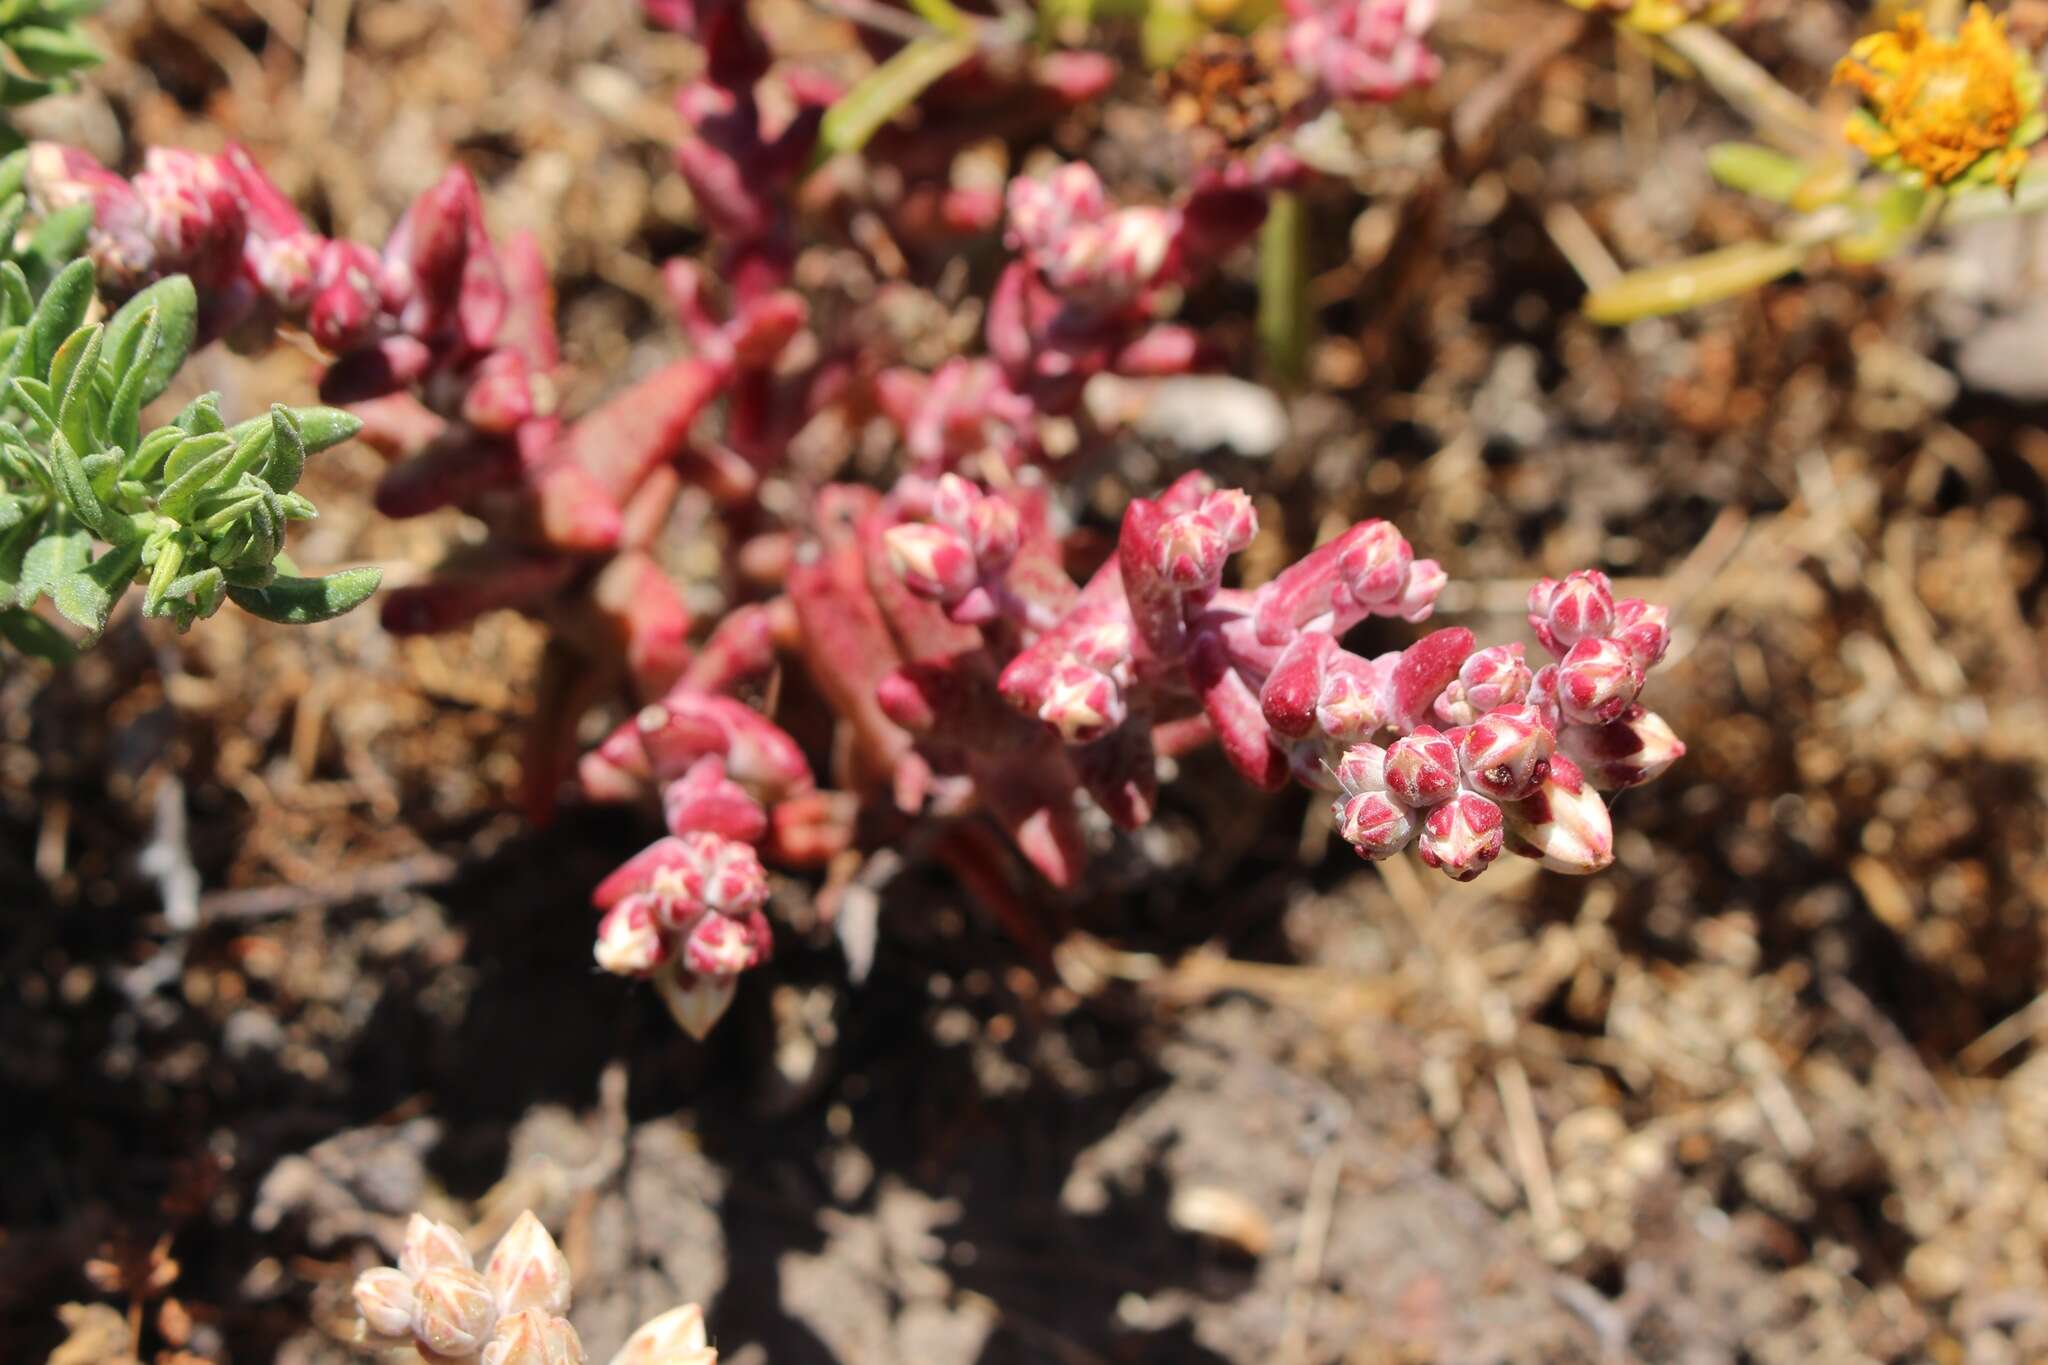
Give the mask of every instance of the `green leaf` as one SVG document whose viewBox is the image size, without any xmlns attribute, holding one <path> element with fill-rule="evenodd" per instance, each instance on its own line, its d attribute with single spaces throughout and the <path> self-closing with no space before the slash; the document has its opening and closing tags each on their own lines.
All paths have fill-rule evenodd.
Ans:
<svg viewBox="0 0 2048 1365">
<path fill-rule="evenodd" d="M 181 522 L 187 520 L 195 501 L 232 458 L 233 448 L 220 436 L 194 439 L 217 442 L 211 453 L 188 463 L 181 473 L 176 473 L 157 500 L 157 510 L 163 515 Z M 177 462 L 185 447 L 181 446 L 167 465 L 167 471 Z"/>
<path fill-rule="evenodd" d="M 272 425 L 266 423 L 253 428 L 237 443 L 233 457 L 215 477 L 214 484 L 221 486 L 231 485 L 244 474 L 267 462 L 271 454 L 274 438 Z"/>
<path fill-rule="evenodd" d="M 57 664 L 68 664 L 77 658 L 77 648 L 49 623 L 23 610 L 0 611 L 0 638 L 4 638 L 22 653 Z"/>
<path fill-rule="evenodd" d="M 1791 203 L 1813 172 L 1800 160 L 1759 144 L 1727 141 L 1710 147 L 1707 154 L 1708 168 L 1715 178 L 1728 187 L 1782 204 Z"/>
<path fill-rule="evenodd" d="M 307 458 L 307 447 L 300 422 L 290 409 L 282 405 L 274 405 L 271 409 L 272 433 L 272 450 L 260 477 L 279 494 L 290 493 L 300 480 Z"/>
<path fill-rule="evenodd" d="M 235 443 L 231 432 L 214 432 L 184 438 L 170 451 L 163 468 L 163 478 L 173 482 L 180 480 L 196 465 L 215 456 L 219 452 L 233 450 Z"/>
<path fill-rule="evenodd" d="M 40 596 L 51 591 L 58 581 L 85 568 L 90 561 L 92 546 L 91 536 L 83 530 L 70 527 L 60 517 L 53 529 L 46 530 L 26 551 L 17 588 L 17 606 L 32 607 Z"/>
<path fill-rule="evenodd" d="M 108 551 L 85 569 L 60 579 L 51 595 L 55 606 L 64 617 L 88 632 L 89 639 L 95 640 L 104 631 L 114 605 L 133 583 L 140 560 L 142 544 L 138 540 Z"/>
<path fill-rule="evenodd" d="M 165 426 L 154 431 L 135 446 L 133 455 L 123 466 L 121 478 L 130 481 L 151 479 L 155 477 L 168 455 L 183 441 L 189 438 L 183 430 L 174 426 Z"/>
<path fill-rule="evenodd" d="M 101 444 L 96 438 L 93 407 L 96 400 L 92 385 L 98 373 L 104 329 L 97 325 L 75 331 L 59 349 L 52 363 L 50 384 L 53 395 L 57 396 L 58 425 L 80 453 L 94 450 Z"/>
<path fill-rule="evenodd" d="M 158 547 L 150 578 L 146 587 L 143 610 L 146 617 L 156 618 L 168 614 L 164 605 L 171 584 L 179 578 L 186 559 L 186 550 L 182 539 L 171 537 L 164 540 Z"/>
<path fill-rule="evenodd" d="M 66 29 L 39 27 L 16 28 L 7 35 L 6 44 L 29 71 L 41 77 L 61 77 L 99 63 L 102 55 L 77 32 Z"/>
<path fill-rule="evenodd" d="M 210 392 L 192 400 L 173 420 L 172 424 L 192 435 L 221 432 L 226 428 L 218 412 L 219 392 Z"/>
<path fill-rule="evenodd" d="M 9 325 L 25 324 L 33 315 L 35 303 L 28 281 L 20 266 L 12 260 L 0 262 L 0 291 L 4 291 L 5 314 Z"/>
<path fill-rule="evenodd" d="M 259 589 L 229 587 L 228 595 L 241 609 L 266 620 L 286 624 L 310 624 L 333 619 L 359 606 L 375 592 L 381 581 L 381 570 L 374 567 L 360 567 L 317 578 L 280 576 L 271 586 Z"/>
<path fill-rule="evenodd" d="M 0 69 L 0 105 L 17 106 L 33 102 L 55 92 L 58 87 L 54 82 L 29 78 L 4 69 Z"/>
<path fill-rule="evenodd" d="M 65 263 L 82 264 L 79 257 L 93 224 L 93 210 L 90 202 L 81 202 L 55 212 L 44 218 L 32 234 L 22 266 L 32 285 L 54 287 L 54 278 L 70 267 Z"/>
<path fill-rule="evenodd" d="M 302 440 L 309 454 L 323 451 L 354 437 L 362 427 L 362 420 L 343 410 L 319 405 L 290 409 L 291 415 L 299 424 Z M 237 424 L 229 431 L 238 443 L 252 430 L 269 425 L 275 419 L 267 414 Z"/>
<path fill-rule="evenodd" d="M 971 37 L 961 34 L 938 34 L 914 40 L 864 76 L 825 113 L 820 129 L 818 158 L 859 151 L 880 128 L 908 108 L 930 86 L 973 56 L 977 48 Z"/>
<path fill-rule="evenodd" d="M 16 403 L 31 420 L 33 425 L 45 432 L 57 430 L 56 402 L 48 384 L 39 379 L 18 375 L 11 383 Z"/>
<path fill-rule="evenodd" d="M 51 363 L 63 342 L 79 329 L 93 300 L 96 280 L 94 267 L 89 260 L 79 259 L 65 267 L 44 292 L 29 327 L 31 347 L 24 373 L 30 378 L 43 379 L 49 375 Z"/>
<path fill-rule="evenodd" d="M 44 518 L 40 515 L 23 522 L 0 536 L 0 609 L 32 605 L 35 598 L 34 593 L 24 593 L 23 586 L 26 574 L 24 560 L 29 550 L 41 537 Z"/>
<path fill-rule="evenodd" d="M 140 436 L 140 415 L 152 377 L 149 365 L 135 362 L 131 362 L 116 368 L 121 377 L 108 405 L 106 424 L 108 444 L 126 453 L 136 452 Z M 147 315 L 147 323 L 139 330 L 142 339 L 137 347 L 145 356 L 155 351 L 160 333 L 157 310 L 151 309 Z"/>
<path fill-rule="evenodd" d="M 1811 252 L 1809 245 L 1751 241 L 1668 264 L 1630 273 L 1588 295 L 1582 306 L 1589 319 L 1607 325 L 1617 325 L 1649 317 L 1688 310 L 1754 290 L 1800 268 Z"/>
<path fill-rule="evenodd" d="M 146 370 L 140 401 L 145 405 L 161 396 L 184 363 L 197 338 L 198 325 L 196 292 L 190 278 L 179 274 L 157 282 L 128 300 L 108 325 L 107 353 L 115 359 L 115 372 L 126 379 L 133 365 L 140 364 Z M 156 333 L 154 348 L 147 344 L 148 319 L 154 310 Z"/>
<path fill-rule="evenodd" d="M 50 466 L 60 493 L 72 512 L 81 523 L 104 539 L 114 540 L 118 532 L 109 513 L 101 502 L 80 457 L 65 434 L 60 431 L 52 435 Z"/>
<path fill-rule="evenodd" d="M 28 151 L 24 148 L 8 154 L 0 160 L 0 198 L 8 198 L 21 191 L 25 180 L 28 161 Z"/>
</svg>

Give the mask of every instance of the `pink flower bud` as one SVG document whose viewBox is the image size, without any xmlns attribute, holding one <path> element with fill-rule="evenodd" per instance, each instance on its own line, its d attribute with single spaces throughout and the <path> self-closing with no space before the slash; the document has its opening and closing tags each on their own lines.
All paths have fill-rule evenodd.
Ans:
<svg viewBox="0 0 2048 1365">
<path fill-rule="evenodd" d="M 631 1335 L 609 1365 L 716 1365 L 716 1352 L 709 1346 L 701 1309 L 693 1304 L 673 1309 L 647 1322 Z"/>
<path fill-rule="evenodd" d="M 1579 570 L 1560 581 L 1544 578 L 1532 587 L 1529 597 L 1529 622 L 1541 641 L 1552 654 L 1561 656 L 1582 639 L 1608 635 L 1614 623 L 1615 609 L 1608 576 L 1596 570 Z"/>
<path fill-rule="evenodd" d="M 1555 734 L 1560 733 L 1564 725 L 1564 719 L 1558 707 L 1557 696 L 1558 667 L 1555 663 L 1545 665 L 1533 674 L 1527 698 L 1528 704 L 1535 706 L 1544 724 Z"/>
<path fill-rule="evenodd" d="M 765 917 L 756 911 L 742 919 L 721 915 L 704 915 L 692 926 L 683 948 L 681 962 L 686 971 L 711 976 L 732 976 L 749 969 L 765 960 L 770 950 L 771 936 Z"/>
<path fill-rule="evenodd" d="M 1284 47 L 1289 63 L 1319 83 L 1328 94 L 1340 99 L 1387 101 L 1434 81 L 1442 66 L 1423 41 L 1437 11 L 1437 0 L 1286 0 L 1287 27 Z"/>
<path fill-rule="evenodd" d="M 383 1338 L 402 1338 L 410 1333 L 415 1296 L 412 1277 L 393 1267 L 375 1267 L 358 1276 L 353 1287 L 353 1296 L 359 1311 L 370 1332 Z"/>
<path fill-rule="evenodd" d="M 1045 252 L 1077 225 L 1098 223 L 1108 212 L 1107 194 L 1092 165 L 1070 161 L 1042 179 L 1019 177 L 1009 184 L 1006 194 L 1009 223 L 1006 239 L 1011 248 L 1032 256 Z"/>
<path fill-rule="evenodd" d="M 908 588 L 917 595 L 948 604 L 962 600 L 977 584 L 981 575 L 974 550 L 958 532 L 930 523 L 907 522 L 888 528 L 883 537 L 891 568 L 901 577 Z"/>
<path fill-rule="evenodd" d="M 1518 705 L 1493 710 L 1459 733 L 1460 756 L 1466 782 L 1476 791 L 1500 801 L 1519 800 L 1531 794 L 1547 773 L 1548 763 L 1556 743 L 1533 706 Z"/>
<path fill-rule="evenodd" d="M 415 1281 L 430 1269 L 441 1266 L 472 1268 L 473 1262 L 464 1239 L 454 1228 L 416 1213 L 409 1219 L 398 1263 L 399 1269 Z"/>
<path fill-rule="evenodd" d="M 1001 496 L 988 496 L 971 510 L 962 529 L 983 571 L 989 573 L 999 572 L 1010 564 L 1017 554 L 1022 538 L 1021 518 L 1015 505 Z"/>
<path fill-rule="evenodd" d="M 1384 792 L 1369 791 L 1338 799 L 1333 807 L 1341 836 L 1365 858 L 1378 861 L 1392 856 L 1408 845 L 1417 830 L 1413 813 Z"/>
<path fill-rule="evenodd" d="M 1669 643 L 1668 608 L 1631 597 L 1615 603 L 1613 633 L 1642 670 L 1646 671 L 1662 660 Z"/>
<path fill-rule="evenodd" d="M 467 1357 L 478 1354 L 492 1335 L 497 1316 L 492 1294 L 482 1275 L 465 1267 L 443 1264 L 429 1269 L 416 1281 L 412 1331 L 421 1348 L 440 1356 Z"/>
<path fill-rule="evenodd" d="M 585 1357 L 579 1336 L 565 1318 L 538 1308 L 530 1308 L 502 1319 L 482 1354 L 479 1365 L 584 1365 Z"/>
<path fill-rule="evenodd" d="M 1347 544 L 1338 562 L 1338 570 L 1345 587 L 1360 606 L 1370 608 L 1387 606 L 1399 600 L 1406 589 L 1413 558 L 1412 547 L 1392 523 L 1375 519 L 1361 523 L 1345 537 Z"/>
<path fill-rule="evenodd" d="M 1406 587 L 1392 609 L 1392 614 L 1409 623 L 1419 623 L 1433 614 L 1436 601 L 1448 581 L 1448 576 L 1437 561 L 1425 559 L 1415 561 L 1410 570 Z"/>
<path fill-rule="evenodd" d="M 1076 632 L 1069 642 L 1067 651 L 1073 660 L 1105 673 L 1112 673 L 1129 665 L 1133 648 L 1133 632 L 1129 621 L 1113 619 L 1100 622 Z"/>
<path fill-rule="evenodd" d="M 1462 792 L 1430 809 L 1424 820 L 1418 850 L 1426 865 L 1443 870 L 1455 880 L 1468 881 L 1484 872 L 1502 850 L 1504 817 L 1501 807 L 1486 797 L 1470 792 Z"/>
<path fill-rule="evenodd" d="M 1461 668 L 1458 677 L 1437 700 L 1434 709 L 1438 718 L 1448 725 L 1469 725 L 1480 716 L 1499 707 L 1519 703 L 1528 696 L 1533 677 L 1525 661 L 1522 644 L 1514 643 L 1484 649 L 1472 655 Z"/>
<path fill-rule="evenodd" d="M 1249 495 L 1243 489 L 1229 488 L 1219 490 L 1207 496 L 1198 510 L 1200 516 L 1222 535 L 1229 553 L 1236 553 L 1247 547 L 1257 534 L 1259 525 L 1256 509 Z"/>
<path fill-rule="evenodd" d="M 931 489 L 931 519 L 951 529 L 964 532 L 974 512 L 989 496 L 972 481 L 955 473 L 944 473 L 936 480 Z"/>
<path fill-rule="evenodd" d="M 1376 744 L 1359 742 L 1347 749 L 1337 765 L 1336 778 L 1342 790 L 1348 795 L 1386 791 L 1387 750 Z"/>
<path fill-rule="evenodd" d="M 1558 666 L 1555 685 L 1557 703 L 1565 719 L 1585 724 L 1605 724 L 1619 718 L 1635 701 L 1644 682 L 1641 668 L 1616 638 L 1594 635 L 1571 645 Z"/>
<path fill-rule="evenodd" d="M 1559 750 L 1575 761 L 1593 787 L 1610 792 L 1640 785 L 1658 777 L 1686 752 L 1686 746 L 1659 715 L 1637 704 L 1628 708 L 1620 718 L 1604 726 L 1568 725 L 1558 737 Z"/>
<path fill-rule="evenodd" d="M 1085 744 L 1100 738 L 1121 725 L 1128 714 L 1122 690 L 1110 675 L 1076 662 L 1057 666 L 1045 684 L 1044 699 L 1038 710 L 1038 718 L 1052 726 L 1068 744 Z"/>
<path fill-rule="evenodd" d="M 617 975 L 642 976 L 658 967 L 669 956 L 657 897 L 647 893 L 636 893 L 621 901 L 606 912 L 599 925 L 592 955 L 600 969 Z"/>
<path fill-rule="evenodd" d="M 522 1212 L 496 1245 L 483 1273 L 501 1317 L 536 1310 L 549 1316 L 567 1313 L 571 1298 L 570 1270 L 565 1257 L 538 1218 L 530 1210 Z"/>
<path fill-rule="evenodd" d="M 1386 789 L 1404 804 L 1414 807 L 1432 806 L 1448 800 L 1456 793 L 1459 783 L 1459 766 L 1456 746 L 1451 738 L 1428 726 L 1422 726 L 1394 743 L 1387 751 L 1385 773 Z"/>
<path fill-rule="evenodd" d="M 1153 563 L 1162 576 L 1182 593 L 1194 593 L 1214 588 L 1219 581 L 1230 550 L 1226 537 L 1197 511 L 1171 517 L 1158 527 L 1152 547 Z"/>
<path fill-rule="evenodd" d="M 707 907 L 724 916 L 744 917 L 758 912 L 768 902 L 770 891 L 766 872 L 755 849 L 748 845 L 716 836 L 704 836 L 706 842 L 699 845 L 705 849 L 703 869 L 702 898 Z"/>
<path fill-rule="evenodd" d="M 1539 860 L 1548 869 L 1581 876 L 1602 870 L 1613 861 L 1613 839 L 1610 815 L 1603 801 L 1570 758 L 1561 752 L 1552 759 L 1548 775 L 1531 797 L 1507 807 L 1507 845 L 1516 853 Z"/>
<path fill-rule="evenodd" d="M 1142 207 L 1121 210 L 1110 217 L 1104 227 L 1105 237 L 1103 279 L 1098 287 L 1118 301 L 1140 292 L 1155 280 L 1166 261 L 1177 232 L 1177 218 L 1170 210 Z"/>
<path fill-rule="evenodd" d="M 1316 705 L 1316 725 L 1323 733 L 1337 743 L 1351 743 L 1368 738 L 1386 722 L 1379 683 L 1369 662 L 1359 656 L 1341 651 L 1330 660 Z"/>
</svg>

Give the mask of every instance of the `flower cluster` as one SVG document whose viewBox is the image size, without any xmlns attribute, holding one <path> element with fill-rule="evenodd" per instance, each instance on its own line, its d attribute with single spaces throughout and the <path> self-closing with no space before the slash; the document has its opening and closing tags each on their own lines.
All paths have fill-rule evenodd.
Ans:
<svg viewBox="0 0 2048 1365">
<path fill-rule="evenodd" d="M 492 1365 L 583 1365 L 582 1341 L 566 1317 L 572 1299 L 569 1265 L 542 1223 L 528 1210 L 514 1220 L 479 1273 L 460 1232 L 417 1213 L 410 1220 L 397 1266 L 368 1269 L 355 1280 L 354 1295 L 368 1344 L 379 1348 L 410 1343 L 424 1360 Z M 716 1365 L 717 1353 L 708 1344 L 700 1308 L 687 1304 L 653 1319 L 634 1332 L 611 1365 Z"/>
<path fill-rule="evenodd" d="M 2041 110 L 2043 80 L 2034 63 L 2014 50 L 2002 18 L 1994 18 L 1982 3 L 1974 3 L 1953 38 L 1931 34 L 1921 13 L 1901 13 L 1895 30 L 1873 34 L 1860 40 L 1836 68 L 1835 79 L 1861 92 L 1869 105 L 1850 121 L 1847 135 L 1881 167 L 1930 188 L 1988 182 L 2010 187 L 2027 157 L 2027 148 L 2048 133 L 2048 115 Z"/>
<path fill-rule="evenodd" d="M 1639 603 L 1593 608 L 1587 574 L 1547 588 L 1540 636 L 1561 658 L 1532 674 L 1517 645 L 1479 651 L 1460 627 L 1368 659 L 1342 643 L 1369 616 L 1418 623 L 1430 617 L 1445 574 L 1384 521 L 1363 521 L 1255 589 L 1225 586 L 1226 563 L 1258 534 L 1252 499 L 1196 473 L 1126 508 L 1114 552 L 1082 583 L 1068 573 L 1068 507 L 1051 484 L 1044 433 L 1053 426 L 1092 439 L 1080 398 L 1093 377 L 1178 375 L 1214 361 L 1198 334 L 1165 318 L 1174 298 L 1260 229 L 1271 199 L 1309 174 L 1282 145 L 1203 165 L 1168 203 L 1119 206 L 1084 161 L 1013 179 L 1002 194 L 952 184 L 942 171 L 961 147 L 1101 92 L 1116 68 L 1093 53 L 1029 54 L 1003 18 L 963 14 L 910 42 L 874 35 L 878 68 L 853 89 L 777 64 L 742 0 L 646 0 L 649 17 L 704 46 L 703 73 L 681 92 L 679 164 L 710 238 L 710 263 L 671 262 L 664 278 L 691 351 L 575 421 L 556 412 L 554 304 L 532 241 L 494 242 L 469 176 L 455 170 L 413 203 L 380 249 L 316 234 L 245 154 L 156 153 L 127 181 L 72 150 L 41 144 L 30 154 L 30 194 L 47 214 L 90 209 L 90 252 L 129 290 L 180 270 L 202 284 L 197 334 L 255 341 L 282 324 L 301 328 L 332 356 L 321 391 L 361 415 L 368 439 L 394 458 L 376 499 L 393 516 L 457 504 L 482 518 L 486 535 L 384 602 L 383 621 L 397 632 L 443 630 L 500 606 L 530 611 L 552 627 L 527 761 L 530 811 L 544 815 L 572 766 L 592 800 L 659 800 L 669 832 L 598 887 L 597 964 L 655 985 L 683 1027 L 702 1035 L 770 950 L 768 865 L 812 869 L 921 824 L 923 848 L 1000 901 L 998 829 L 1051 884 L 1072 887 L 1084 873 L 1086 800 L 1124 829 L 1150 820 L 1165 760 L 1213 741 L 1251 782 L 1347 791 L 1339 826 L 1366 853 L 1383 855 L 1415 835 L 1428 862 L 1468 877 L 1507 847 L 1583 873 L 1610 857 L 1605 805 L 1579 779 L 1651 774 L 1678 745 L 1635 700 L 1662 616 Z M 887 214 L 901 241 L 939 246 L 1002 224 L 1008 250 L 986 308 L 985 350 L 919 373 L 883 352 L 873 329 L 817 317 L 798 285 L 798 181 L 816 171 L 820 192 Z M 1423 43 L 1434 0 L 1346 0 L 1290 7 L 1290 52 L 1334 97 L 1385 99 L 1434 77 L 1438 63 Z M 730 608 L 704 636 L 654 552 L 686 484 L 724 508 L 735 539 Z M 896 425 L 908 467 L 892 488 L 770 486 L 798 436 L 822 417 L 855 427 L 878 413 Z M 795 734 L 818 735 L 820 718 L 778 715 L 782 664 L 794 658 L 830 716 L 833 770 L 822 784 Z M 819 169 L 867 143 L 905 169 L 891 199 Z M 576 762 L 582 713 L 623 693 L 633 715 Z M 996 906 L 1020 941 L 1038 932 L 1027 914 Z M 895 125 L 888 115 L 913 101 L 925 117 Z"/>
<path fill-rule="evenodd" d="M 1442 65 L 1424 40 L 1437 15 L 1438 0 L 1284 0 L 1288 23 L 1285 48 L 1288 61 L 1330 96 L 1342 100 L 1387 101 L 1435 82 Z"/>
</svg>

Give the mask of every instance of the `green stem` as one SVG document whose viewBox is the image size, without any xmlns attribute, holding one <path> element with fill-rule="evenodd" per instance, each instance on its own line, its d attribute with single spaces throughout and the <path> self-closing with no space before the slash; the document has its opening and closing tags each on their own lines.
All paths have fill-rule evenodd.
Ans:
<svg viewBox="0 0 2048 1365">
<path fill-rule="evenodd" d="M 1273 194 L 1261 235 L 1259 263 L 1260 294 L 1257 330 L 1269 371 L 1276 383 L 1291 388 L 1304 379 L 1313 323 L 1308 295 L 1306 211 L 1298 192 L 1284 191 Z"/>
<path fill-rule="evenodd" d="M 1692 65 L 1711 86 L 1756 126 L 1760 135 L 1803 159 L 1815 160 L 1834 146 L 1819 112 L 1770 75 L 1718 31 L 1703 24 L 1684 24 L 1663 35 L 1661 40 Z"/>
</svg>

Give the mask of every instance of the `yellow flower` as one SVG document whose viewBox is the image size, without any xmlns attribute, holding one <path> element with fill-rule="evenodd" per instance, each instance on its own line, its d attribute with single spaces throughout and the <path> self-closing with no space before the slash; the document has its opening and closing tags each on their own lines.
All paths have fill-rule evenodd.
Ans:
<svg viewBox="0 0 2048 1365">
<path fill-rule="evenodd" d="M 1976 2 L 1954 38 L 1931 35 L 1919 13 L 1902 14 L 1895 30 L 1861 38 L 1836 68 L 1834 81 L 1855 87 L 1869 103 L 1845 129 L 1850 141 L 1868 154 L 1879 167 L 1930 188 L 1991 180 L 2009 189 L 2027 159 L 2026 148 L 2048 131 L 2048 120 L 2040 111 L 2042 80 L 2031 61 L 2016 53 L 2006 34 L 2005 24 Z"/>
</svg>

